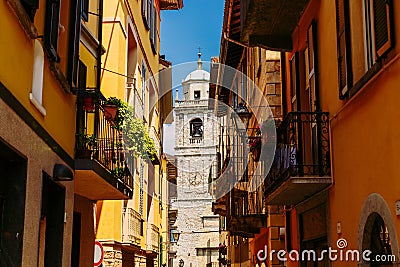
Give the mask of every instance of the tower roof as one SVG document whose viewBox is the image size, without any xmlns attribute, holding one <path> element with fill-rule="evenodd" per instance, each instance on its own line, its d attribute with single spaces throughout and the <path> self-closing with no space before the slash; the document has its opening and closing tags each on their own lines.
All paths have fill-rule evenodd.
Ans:
<svg viewBox="0 0 400 267">
<path fill-rule="evenodd" d="M 198 69 L 188 74 L 185 79 L 184 82 L 193 81 L 207 81 L 207 83 L 210 79 L 210 73 L 202 69 L 202 64 L 200 48 L 199 47 L 198 60 Z"/>
</svg>

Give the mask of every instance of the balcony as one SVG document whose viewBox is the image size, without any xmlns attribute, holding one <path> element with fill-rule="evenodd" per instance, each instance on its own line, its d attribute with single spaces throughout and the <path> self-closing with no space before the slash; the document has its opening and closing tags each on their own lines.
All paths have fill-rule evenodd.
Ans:
<svg viewBox="0 0 400 267">
<path fill-rule="evenodd" d="M 332 184 L 332 179 L 330 174 L 329 125 L 329 118 L 328 113 L 322 112 L 291 112 L 287 116 L 278 129 L 278 143 L 271 169 L 264 182 L 265 198 L 266 205 L 295 205 L 319 192 Z"/>
<path fill-rule="evenodd" d="M 124 208 L 123 213 L 123 219 L 122 238 L 122 242 L 126 244 L 140 246 L 141 237 L 143 232 L 143 221 L 141 218 L 140 214 L 133 209 L 131 208 Z"/>
<path fill-rule="evenodd" d="M 78 93 L 77 127 L 76 142 L 75 167 L 75 192 L 80 195 L 92 200 L 117 199 L 128 199 L 132 197 L 133 189 L 133 180 L 131 172 L 134 168 L 135 157 L 133 153 L 124 151 L 122 144 L 122 133 L 113 127 L 113 126 L 106 118 L 101 104 L 104 98 L 95 92 L 84 91 Z"/>
<path fill-rule="evenodd" d="M 241 3 L 240 13 L 241 17 L 241 41 L 250 45 L 251 46 L 260 46 L 267 49 L 284 51 L 287 50 L 292 50 L 292 33 L 310 0 L 279 1 L 266 0 L 242 0 Z"/>
<path fill-rule="evenodd" d="M 159 250 L 159 229 L 156 225 L 152 224 L 148 226 L 147 235 L 146 250 L 147 254 L 153 255 L 155 258 L 158 254 Z"/>
</svg>

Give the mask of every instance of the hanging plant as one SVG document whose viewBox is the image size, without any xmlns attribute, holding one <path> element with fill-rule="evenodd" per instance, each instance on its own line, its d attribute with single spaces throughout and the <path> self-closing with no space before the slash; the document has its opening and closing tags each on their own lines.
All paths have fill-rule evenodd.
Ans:
<svg viewBox="0 0 400 267">
<path fill-rule="evenodd" d="M 110 97 L 104 102 L 103 107 L 105 114 L 106 119 L 110 121 L 113 128 L 123 132 L 123 149 L 129 152 L 132 151 L 138 156 L 145 158 L 149 158 L 152 162 L 156 157 L 156 153 L 154 140 L 150 137 L 147 130 L 144 125 L 143 121 L 134 117 L 133 107 L 130 106 L 125 102 L 115 97 Z M 117 112 L 116 112 L 115 116 L 110 116 L 113 114 L 106 114 L 106 110 L 109 106 L 116 107 Z"/>
<path fill-rule="evenodd" d="M 118 130 L 122 130 L 122 126 L 125 118 L 127 115 L 128 108 L 128 104 L 120 99 L 115 97 L 110 97 L 104 102 L 103 107 L 105 117 L 108 121 L 112 123 L 113 127 L 117 129 Z"/>
<path fill-rule="evenodd" d="M 127 105 L 124 111 L 124 117 L 120 128 L 123 132 L 123 142 L 124 148 L 128 151 L 133 151 L 139 156 L 143 158 L 149 158 L 152 162 L 156 157 L 156 153 L 154 140 L 150 137 L 148 132 L 142 120 L 134 118 L 133 108 Z"/>
</svg>

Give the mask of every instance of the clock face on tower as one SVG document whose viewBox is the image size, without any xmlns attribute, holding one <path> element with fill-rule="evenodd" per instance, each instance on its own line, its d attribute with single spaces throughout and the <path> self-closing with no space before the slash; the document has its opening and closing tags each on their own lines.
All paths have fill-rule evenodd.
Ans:
<svg viewBox="0 0 400 267">
<path fill-rule="evenodd" d="M 201 184 L 202 177 L 200 173 L 196 172 L 197 173 L 191 174 L 189 176 L 188 181 L 190 186 L 197 186 Z"/>
</svg>

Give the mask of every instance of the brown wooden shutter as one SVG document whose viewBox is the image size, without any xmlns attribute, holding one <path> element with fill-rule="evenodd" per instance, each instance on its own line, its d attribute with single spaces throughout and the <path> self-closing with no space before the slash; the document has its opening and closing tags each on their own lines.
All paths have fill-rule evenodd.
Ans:
<svg viewBox="0 0 400 267">
<path fill-rule="evenodd" d="M 54 61 L 59 62 L 60 59 L 57 52 L 58 48 L 59 21 L 60 19 L 60 0 L 48 0 L 46 3 L 45 29 L 44 40 L 45 47 L 50 60 Z"/>
<path fill-rule="evenodd" d="M 291 110 L 292 111 L 298 111 L 300 108 L 300 104 L 299 83 L 299 52 L 296 52 L 290 61 L 290 82 L 291 80 L 290 89 Z"/>
<path fill-rule="evenodd" d="M 310 111 L 316 111 L 319 109 L 318 94 L 318 88 L 317 65 L 317 28 L 316 23 L 314 20 L 310 26 L 309 26 L 307 35 L 308 53 L 308 72 L 310 91 L 309 90 Z"/>
<path fill-rule="evenodd" d="M 349 32 L 350 34 L 349 13 L 349 0 L 336 0 L 336 12 L 337 34 L 337 41 L 338 63 L 338 71 L 339 93 L 339 98 L 343 100 L 346 96 L 350 87 L 352 86 L 351 55 L 350 39 Z"/>
<path fill-rule="evenodd" d="M 81 19 L 82 5 L 81 0 L 71 0 L 70 5 L 70 21 L 69 26 L 68 59 L 67 78 L 69 83 L 72 88 L 76 88 L 77 86 L 78 71 L 79 59 L 79 50 L 81 30 Z"/>
<path fill-rule="evenodd" d="M 391 4 L 389 0 L 373 0 L 373 18 L 374 22 L 375 44 L 376 54 L 380 57 L 390 49 L 392 45 L 391 30 Z"/>
</svg>

